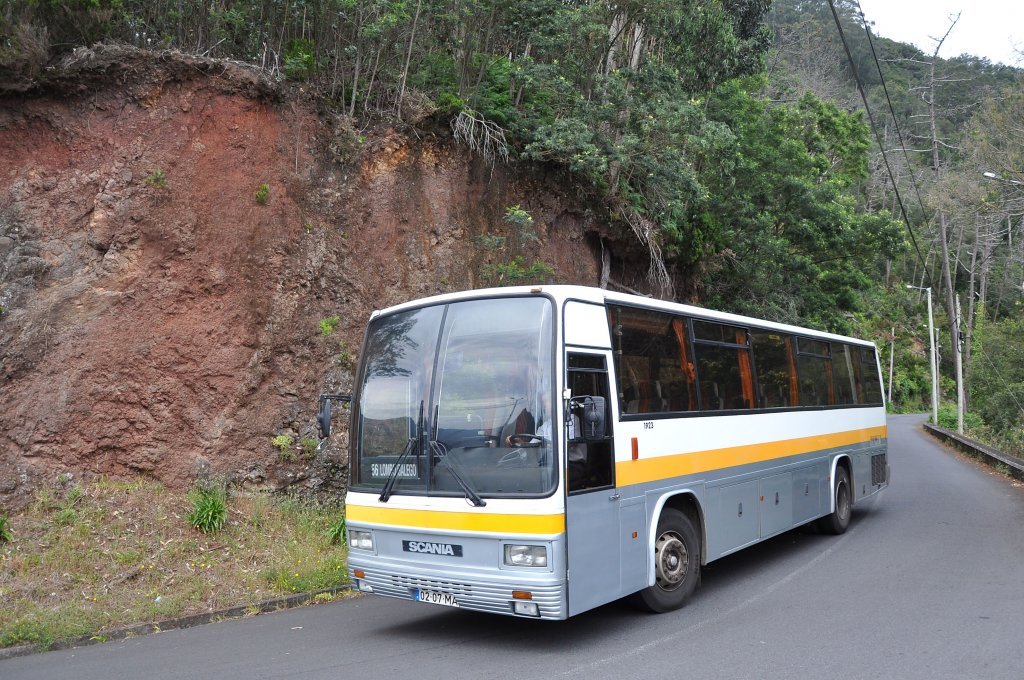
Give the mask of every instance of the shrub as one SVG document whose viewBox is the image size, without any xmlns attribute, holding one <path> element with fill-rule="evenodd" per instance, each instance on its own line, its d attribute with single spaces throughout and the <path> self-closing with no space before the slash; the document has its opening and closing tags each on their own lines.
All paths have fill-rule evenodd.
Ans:
<svg viewBox="0 0 1024 680">
<path fill-rule="evenodd" d="M 325 337 L 332 335 L 340 322 L 340 317 L 336 315 L 319 320 L 320 333 Z"/>
<path fill-rule="evenodd" d="M 504 236 L 500 236 L 488 234 L 483 234 L 475 238 L 475 241 L 477 245 L 487 250 L 498 250 L 504 246 L 506 239 Z"/>
<path fill-rule="evenodd" d="M 225 524 L 227 519 L 227 504 L 226 491 L 220 486 L 196 486 L 190 494 L 192 509 L 187 513 L 186 518 L 190 525 L 205 534 L 217 533 Z"/>
<path fill-rule="evenodd" d="M 0 517 L 0 543 L 5 543 L 13 541 L 13 535 L 10 526 L 9 516 L 3 513 Z"/>
<path fill-rule="evenodd" d="M 497 285 L 519 285 L 531 283 L 542 283 L 554 273 L 554 269 L 544 261 L 536 260 L 526 267 L 521 256 L 516 256 L 511 263 L 491 265 L 486 266 L 483 273 L 484 278 Z"/>
<path fill-rule="evenodd" d="M 314 43 L 308 39 L 298 38 L 291 40 L 285 51 L 283 71 L 286 77 L 293 80 L 305 80 L 311 77 L 315 73 L 316 65 Z"/>
<path fill-rule="evenodd" d="M 159 167 L 143 179 L 144 183 L 149 186 L 158 189 L 162 189 L 166 188 L 167 180 L 165 173 Z"/>
<path fill-rule="evenodd" d="M 518 204 L 507 208 L 503 220 L 520 228 L 528 228 L 532 226 L 534 221 L 531 215 Z"/>
<path fill-rule="evenodd" d="M 941 403 L 938 412 L 939 426 L 953 431 L 957 430 L 957 409 L 956 404 L 948 403 Z M 964 425 L 965 431 L 977 431 L 984 427 L 984 422 L 978 414 L 971 412 L 964 412 Z"/>
<path fill-rule="evenodd" d="M 302 439 L 300 444 L 304 455 L 307 458 L 313 458 L 320 442 L 316 438 L 310 437 Z"/>
<path fill-rule="evenodd" d="M 349 370 L 354 366 L 355 358 L 343 341 L 339 345 L 339 352 L 336 357 L 337 364 Z"/>
<path fill-rule="evenodd" d="M 284 460 L 294 460 L 294 455 L 293 446 L 294 440 L 292 436 L 288 434 L 283 434 L 272 437 L 271 441 L 272 445 L 278 449 L 280 458 Z"/>
</svg>

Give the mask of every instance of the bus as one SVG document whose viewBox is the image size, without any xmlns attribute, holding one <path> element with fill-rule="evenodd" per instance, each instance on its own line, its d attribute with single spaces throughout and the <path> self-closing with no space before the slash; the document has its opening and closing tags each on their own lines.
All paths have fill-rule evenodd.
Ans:
<svg viewBox="0 0 1024 680">
<path fill-rule="evenodd" d="M 705 564 L 806 523 L 838 535 L 849 526 L 852 506 L 888 486 L 887 434 L 881 375 L 875 345 L 864 340 L 601 289 L 580 286 L 546 285 L 465 291 L 412 301 L 373 313 L 367 326 L 350 406 L 350 477 L 346 500 L 349 575 L 354 590 L 424 603 L 531 618 L 563 619 L 627 596 L 649 611 L 664 612 L 681 607 L 693 592 Z M 331 403 L 341 395 L 321 395 L 320 434 L 330 436 Z"/>
</svg>

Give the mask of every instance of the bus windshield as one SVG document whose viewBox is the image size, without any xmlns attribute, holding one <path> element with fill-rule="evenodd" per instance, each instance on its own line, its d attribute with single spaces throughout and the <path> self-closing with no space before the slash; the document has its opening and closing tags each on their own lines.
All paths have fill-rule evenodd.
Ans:
<svg viewBox="0 0 1024 680">
<path fill-rule="evenodd" d="M 354 405 L 356 424 L 352 446 L 352 487 L 366 492 L 387 489 L 381 500 L 394 493 L 491 497 L 551 494 L 556 482 L 552 419 L 552 342 L 551 301 L 537 297 L 510 297 L 430 306 L 372 319 L 364 349 L 362 376 Z"/>
</svg>

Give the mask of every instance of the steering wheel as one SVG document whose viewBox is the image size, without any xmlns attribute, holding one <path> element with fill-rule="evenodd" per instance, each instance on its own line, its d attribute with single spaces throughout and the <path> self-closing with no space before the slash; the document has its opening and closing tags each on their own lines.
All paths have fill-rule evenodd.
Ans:
<svg viewBox="0 0 1024 680">
<path fill-rule="evenodd" d="M 519 433 L 506 436 L 506 443 L 510 446 L 525 448 L 537 448 L 544 444 L 544 438 L 538 435 L 529 433 Z"/>
</svg>

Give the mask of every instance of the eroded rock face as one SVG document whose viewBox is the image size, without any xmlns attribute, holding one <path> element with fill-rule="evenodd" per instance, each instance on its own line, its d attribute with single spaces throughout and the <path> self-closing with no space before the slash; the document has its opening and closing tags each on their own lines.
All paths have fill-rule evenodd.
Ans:
<svg viewBox="0 0 1024 680">
<path fill-rule="evenodd" d="M 597 228 L 574 198 L 562 194 L 550 178 L 477 160 L 440 134 L 415 137 L 381 129 L 361 145 L 336 143 L 349 129 L 317 114 L 300 93 L 280 93 L 250 74 L 235 84 L 222 72 L 167 64 L 168 57 L 134 52 L 119 57 L 140 63 L 102 66 L 121 75 L 102 78 L 78 63 L 93 90 L 57 93 L 53 84 L 39 94 L 0 97 L 0 450 L 0 505 L 18 507 L 36 484 L 60 474 L 125 476 L 146 475 L 178 488 L 210 474 L 250 487 L 343 489 L 347 435 L 342 425 L 330 445 L 316 453 L 280 451 L 269 442 L 275 434 L 312 438 L 317 393 L 349 390 L 363 328 L 371 310 L 418 296 L 487 285 L 488 266 L 520 256 L 547 261 L 559 282 L 596 284 L 601 273 Z M 529 234 L 501 219 L 511 205 L 520 205 L 534 217 Z M 341 320 L 331 336 L 321 334 L 319 320 L 336 315 Z M 269 186 L 265 203 L 255 197 L 262 183 Z"/>
</svg>

